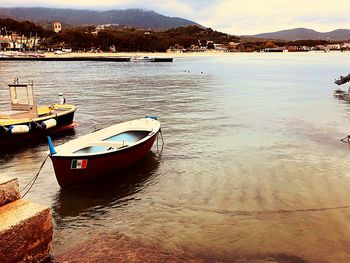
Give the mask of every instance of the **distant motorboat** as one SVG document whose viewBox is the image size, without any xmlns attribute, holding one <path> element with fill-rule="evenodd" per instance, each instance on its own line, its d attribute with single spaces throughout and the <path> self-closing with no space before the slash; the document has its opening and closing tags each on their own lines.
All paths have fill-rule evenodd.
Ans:
<svg viewBox="0 0 350 263">
<path fill-rule="evenodd" d="M 155 57 L 141 56 L 137 56 L 132 58 L 131 57 L 131 61 L 138 62 L 173 62 L 173 58 L 171 57 Z"/>
<path fill-rule="evenodd" d="M 155 57 L 141 56 L 137 56 L 133 58 L 132 57 L 132 61 L 141 62 L 154 62 L 156 58 Z"/>
<path fill-rule="evenodd" d="M 65 54 L 65 52 L 61 50 L 58 50 L 54 51 L 54 54 L 57 55 L 61 55 Z"/>
<path fill-rule="evenodd" d="M 129 166 L 144 158 L 151 148 L 160 130 L 160 124 L 155 117 L 145 117 L 147 118 L 138 119 L 114 125 L 107 128 L 96 131 L 78 138 L 56 147 L 54 147 L 49 137 L 50 155 L 57 180 L 62 189 L 71 185 L 85 182 L 93 178 L 113 174 L 121 169 Z"/>
<path fill-rule="evenodd" d="M 335 79 L 335 84 L 340 85 L 342 85 L 348 82 L 350 82 L 350 74 L 346 75 L 348 76 L 341 76 L 337 79 Z"/>
<path fill-rule="evenodd" d="M 73 52 L 72 51 L 72 48 L 62 48 L 62 52 L 69 53 Z"/>
</svg>

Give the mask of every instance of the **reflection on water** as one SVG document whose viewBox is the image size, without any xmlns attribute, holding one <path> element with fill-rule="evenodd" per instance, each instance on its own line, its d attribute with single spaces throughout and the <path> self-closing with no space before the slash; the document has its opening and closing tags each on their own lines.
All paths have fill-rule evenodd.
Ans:
<svg viewBox="0 0 350 263">
<path fill-rule="evenodd" d="M 22 155 L 26 151 L 35 149 L 37 147 L 45 147 L 47 144 L 47 139 L 46 135 L 41 136 L 43 137 L 38 137 L 32 138 L 26 141 L 21 141 L 21 143 L 16 145 L 12 147 L 7 147 L 3 149 L 0 149 L 0 165 L 1 163 L 1 159 L 6 156 L 9 157 L 13 156 L 12 157 L 16 156 L 16 154 Z M 75 134 L 75 132 L 74 128 L 70 129 L 66 129 L 58 133 L 51 134 L 50 137 L 51 137 L 53 142 L 59 141 L 60 139 L 73 138 Z"/>
<path fill-rule="evenodd" d="M 91 219 L 97 218 L 112 208 L 122 207 L 134 199 L 134 195 L 139 192 L 155 179 L 156 173 L 159 163 L 158 156 L 151 152 L 147 157 L 139 162 L 134 166 L 120 171 L 116 174 L 113 174 L 96 179 L 83 185 L 76 186 L 66 189 L 60 189 L 54 197 L 54 201 L 52 206 L 55 220 L 57 227 L 62 228 L 69 226 L 69 222 L 82 215 Z"/>
<path fill-rule="evenodd" d="M 179 58 L 173 63 L 155 63 L 37 62 L 0 62 L 0 82 L 4 85 L 16 77 L 34 81 L 39 104 L 50 104 L 58 99 L 58 92 L 63 92 L 68 102 L 77 105 L 76 120 L 81 123 L 72 134 L 55 139 L 55 145 L 116 123 L 151 115 L 158 115 L 166 141 L 161 157 L 149 156 L 147 160 L 134 166 L 134 171 L 123 177 L 108 177 L 89 186 L 67 191 L 59 190 L 50 160 L 46 164 L 27 199 L 52 206 L 56 225 L 52 254 L 60 254 L 76 243 L 89 239 L 91 235 L 118 232 L 170 253 L 187 254 L 197 257 L 204 256 L 208 261 L 266 257 L 303 259 L 313 262 L 350 262 L 350 230 L 350 195 L 349 146 L 338 141 L 350 132 L 350 105 L 333 98 L 334 78 L 350 70 L 350 53 L 340 53 L 311 54 L 240 54 Z M 19 178 L 20 185 L 25 185 L 33 176 L 47 154 L 47 146 L 45 141 L 32 147 L 22 148 L 0 157 L 1 172 Z M 7 105 L 7 89 L 0 88 L 0 111 Z M 156 145 L 151 151 L 156 152 Z"/>
</svg>

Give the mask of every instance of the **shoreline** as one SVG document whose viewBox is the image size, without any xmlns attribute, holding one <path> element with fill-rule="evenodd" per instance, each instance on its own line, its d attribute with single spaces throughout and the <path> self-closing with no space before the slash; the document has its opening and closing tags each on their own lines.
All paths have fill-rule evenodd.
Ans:
<svg viewBox="0 0 350 263">
<path fill-rule="evenodd" d="M 318 52 L 232 52 L 214 51 L 209 52 L 187 52 L 183 53 L 175 52 L 171 53 L 167 52 L 104 52 L 100 53 L 80 52 L 74 52 L 57 55 L 52 52 L 45 52 L 44 55 L 49 58 L 54 57 L 134 57 L 138 56 L 159 57 L 169 58 L 171 57 L 175 58 L 188 57 L 217 56 L 222 56 L 242 54 L 304 54 L 308 53 L 313 54 L 322 54 L 345 53 L 349 55 L 350 51 L 346 51 L 340 52 L 342 51 Z"/>
<path fill-rule="evenodd" d="M 51 58 L 54 57 L 54 58 L 59 57 L 134 57 L 138 56 L 159 57 L 169 58 L 174 57 L 180 57 L 199 56 L 222 55 L 226 55 L 234 53 L 238 53 L 236 52 L 219 52 L 215 51 L 213 52 L 197 52 L 179 53 L 173 52 L 175 53 L 159 52 L 104 52 L 100 53 L 80 52 L 74 52 L 62 54 L 55 54 L 52 52 L 46 52 L 44 53 L 45 57 Z"/>
<path fill-rule="evenodd" d="M 339 54 L 343 53 L 346 54 L 350 54 L 350 51 L 344 51 L 316 52 L 254 52 L 234 52 L 212 51 L 206 52 L 187 52 L 183 53 L 177 52 L 103 52 L 99 53 L 85 52 L 74 52 L 59 54 L 54 54 L 54 52 L 45 52 L 41 54 L 46 58 L 51 59 L 55 59 L 82 58 L 131 58 L 139 56 L 143 56 L 161 58 L 176 58 L 197 57 L 220 56 L 235 56 L 239 54 L 287 54 L 304 54 L 308 53 L 313 54 Z M 22 57 L 17 55 L 16 55 L 18 57 Z"/>
</svg>

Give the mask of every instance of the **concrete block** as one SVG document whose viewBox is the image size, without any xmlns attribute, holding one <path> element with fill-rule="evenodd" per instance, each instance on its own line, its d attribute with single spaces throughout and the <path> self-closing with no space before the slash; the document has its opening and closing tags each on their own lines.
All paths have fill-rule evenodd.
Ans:
<svg viewBox="0 0 350 263">
<path fill-rule="evenodd" d="M 20 198 L 19 187 L 17 178 L 12 178 L 2 175 L 0 175 L 0 207 L 6 204 L 14 201 L 19 199 Z"/>
<path fill-rule="evenodd" d="M 48 207 L 32 203 L 22 199 L 20 199 L 1 207 L 0 208 L 0 263 L 21 262 L 41 262 L 48 259 L 51 246 L 53 230 L 52 221 L 52 216 L 51 211 Z"/>
</svg>

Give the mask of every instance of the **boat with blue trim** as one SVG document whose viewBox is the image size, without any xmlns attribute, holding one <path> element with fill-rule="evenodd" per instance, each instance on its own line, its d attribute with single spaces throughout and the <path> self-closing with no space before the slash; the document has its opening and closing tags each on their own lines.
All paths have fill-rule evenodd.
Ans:
<svg viewBox="0 0 350 263">
<path fill-rule="evenodd" d="M 63 188 L 75 184 L 84 182 L 97 177 L 114 174 L 120 170 L 137 162 L 145 157 L 150 150 L 160 131 L 160 123 L 156 117 L 145 117 L 147 118 L 138 119 L 117 124 L 91 133 L 70 141 L 60 146 L 54 147 L 49 136 L 50 155 L 58 183 Z"/>
<path fill-rule="evenodd" d="M 55 103 L 48 106 L 38 106 L 36 100 L 34 93 L 33 82 L 29 84 L 19 84 L 18 79 L 16 79 L 13 84 L 8 85 L 10 94 L 10 101 L 11 107 L 9 111 L 0 112 L 0 151 L 3 150 L 13 149 L 19 145 L 28 142 L 33 142 L 33 140 L 63 131 L 68 129 L 72 129 L 75 125 L 73 121 L 76 108 L 74 105 L 69 105 L 65 104 L 65 100 L 61 93 L 59 103 Z"/>
</svg>

